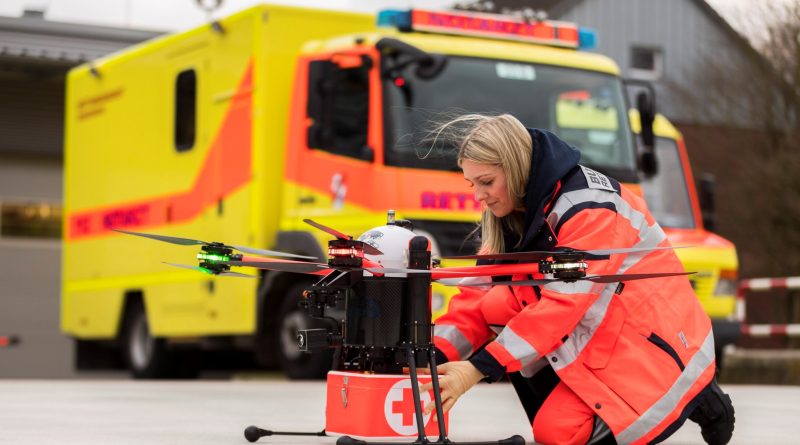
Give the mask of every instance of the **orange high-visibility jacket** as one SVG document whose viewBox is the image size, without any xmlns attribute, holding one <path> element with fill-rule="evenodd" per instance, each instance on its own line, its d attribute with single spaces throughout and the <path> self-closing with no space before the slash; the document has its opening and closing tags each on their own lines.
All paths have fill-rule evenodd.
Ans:
<svg viewBox="0 0 800 445">
<path fill-rule="evenodd" d="M 551 283 L 540 287 L 520 286 L 498 286 L 490 289 L 466 288 L 452 300 L 447 314 L 436 320 L 434 343 L 448 361 L 470 359 L 488 378 L 497 380 L 506 372 L 518 372 L 529 377 L 549 362 L 563 382 L 585 402 L 609 426 L 619 444 L 650 442 L 681 416 L 688 403 L 711 382 L 715 371 L 714 346 L 710 321 L 699 304 L 685 275 L 606 284 L 584 281 Z M 643 200 L 606 176 L 577 164 L 576 151 L 547 131 L 530 130 L 534 141 L 534 157 L 526 198 L 526 231 L 520 245 L 511 249 L 519 239 L 506 238 L 508 251 L 543 250 L 566 247 L 583 250 L 613 248 L 670 246 L 665 235 L 648 210 Z M 588 274 L 679 272 L 684 270 L 672 249 L 616 255 L 588 261 Z M 531 276 L 515 276 L 514 279 L 539 278 L 537 264 L 532 264 Z M 473 355 L 485 343 L 486 347 Z"/>
</svg>

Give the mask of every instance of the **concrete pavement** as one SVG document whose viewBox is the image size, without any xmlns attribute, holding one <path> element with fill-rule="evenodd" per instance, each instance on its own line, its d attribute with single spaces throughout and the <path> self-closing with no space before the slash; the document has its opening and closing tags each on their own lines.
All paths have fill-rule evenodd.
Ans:
<svg viewBox="0 0 800 445">
<path fill-rule="evenodd" d="M 0 380 L 0 443 L 14 445 L 36 444 L 81 445 L 117 444 L 156 445 L 189 444 L 193 445 L 248 444 L 243 436 L 244 427 L 253 424 L 269 429 L 287 431 L 318 431 L 324 428 L 325 406 L 325 387 L 323 382 L 291 382 L 281 379 L 270 380 L 145 382 L 124 380 Z M 732 444 L 796 444 L 800 426 L 800 387 L 728 385 L 723 388 L 731 394 L 737 411 L 737 422 Z M 519 433 L 531 444 L 533 435 L 510 384 L 480 384 L 460 399 L 452 413 L 449 437 L 455 441 L 500 439 Z M 334 437 L 287 437 L 274 436 L 260 439 L 259 444 L 334 444 Z M 666 443 L 677 445 L 703 445 L 699 429 L 690 421 Z"/>
</svg>

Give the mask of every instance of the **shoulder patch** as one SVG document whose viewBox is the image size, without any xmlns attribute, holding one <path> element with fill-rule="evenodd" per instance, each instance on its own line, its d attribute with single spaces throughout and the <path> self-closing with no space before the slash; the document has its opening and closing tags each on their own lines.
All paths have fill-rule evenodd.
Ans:
<svg viewBox="0 0 800 445">
<path fill-rule="evenodd" d="M 580 165 L 587 182 L 589 189 L 599 189 L 608 191 L 615 192 L 612 184 L 608 177 L 600 173 L 586 167 L 582 165 Z"/>
</svg>

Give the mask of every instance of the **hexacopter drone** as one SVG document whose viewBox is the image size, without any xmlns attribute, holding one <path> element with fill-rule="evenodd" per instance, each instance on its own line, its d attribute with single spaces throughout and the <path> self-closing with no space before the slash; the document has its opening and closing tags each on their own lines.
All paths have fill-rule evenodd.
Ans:
<svg viewBox="0 0 800 445">
<path fill-rule="evenodd" d="M 329 318 L 325 310 L 344 306 L 344 319 L 335 321 L 331 329 L 309 329 L 297 332 L 299 350 L 308 352 L 328 348 L 337 348 L 332 369 L 342 371 L 399 374 L 407 367 L 410 378 L 418 437 L 414 444 L 455 444 L 447 438 L 439 389 L 432 335 L 430 287 L 432 282 L 462 286 L 512 285 L 539 286 L 554 282 L 591 281 L 597 283 L 610 283 L 690 274 L 685 272 L 603 275 L 587 275 L 587 260 L 604 259 L 611 255 L 667 249 L 671 247 L 580 250 L 565 248 L 553 251 L 537 251 L 448 257 L 458 259 L 515 260 L 517 264 L 497 264 L 456 267 L 435 267 L 439 264 L 431 259 L 431 240 L 413 233 L 410 221 L 396 220 L 390 210 L 387 224 L 367 231 L 357 239 L 308 219 L 305 222 L 336 237 L 328 243 L 328 263 L 306 261 L 314 258 L 287 253 L 167 236 L 118 230 L 125 233 L 181 245 L 201 245 L 197 266 L 167 263 L 171 265 L 223 276 L 254 277 L 232 271 L 230 267 L 247 267 L 276 271 L 320 275 L 321 279 L 304 292 L 301 304 L 312 318 Z M 417 367 L 430 367 L 439 436 L 436 441 L 429 441 L 425 434 L 417 371 Z M 462 278 L 509 276 L 534 273 L 548 275 L 553 278 L 498 281 L 475 284 L 460 282 Z M 311 433 L 270 431 L 251 426 L 245 430 L 245 437 L 252 443 L 265 435 L 304 435 L 325 436 L 325 431 Z M 342 435 L 336 445 L 372 444 L 377 445 L 398 443 L 365 441 Z M 516 434 L 507 439 L 469 444 L 523 445 L 524 439 Z M 235 251 L 259 256 L 246 256 Z"/>
</svg>

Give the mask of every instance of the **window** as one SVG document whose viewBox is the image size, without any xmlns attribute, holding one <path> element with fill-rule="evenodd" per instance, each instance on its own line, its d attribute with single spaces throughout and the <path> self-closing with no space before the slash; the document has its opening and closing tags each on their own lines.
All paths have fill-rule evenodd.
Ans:
<svg viewBox="0 0 800 445">
<path fill-rule="evenodd" d="M 177 77 L 175 91 L 175 127 L 174 129 L 175 147 L 178 152 L 187 151 L 194 146 L 196 130 L 196 104 L 197 82 L 196 72 L 191 69 L 180 72 Z"/>
<path fill-rule="evenodd" d="M 43 203 L 0 203 L 0 237 L 54 238 L 61 238 L 61 230 L 62 210 L 59 204 Z"/>
<path fill-rule="evenodd" d="M 372 161 L 372 151 L 367 145 L 369 101 L 369 71 L 368 64 L 350 68 L 342 68 L 330 61 L 316 61 L 311 63 L 309 71 L 309 90 L 308 115 L 313 121 L 308 134 L 308 146 L 337 154 Z"/>
<path fill-rule="evenodd" d="M 432 79 L 419 78 L 411 68 L 403 71 L 404 89 L 388 77 L 383 83 L 386 119 L 385 134 L 385 161 L 387 165 L 424 169 L 457 170 L 456 149 L 446 136 L 435 139 L 431 123 L 445 122 L 453 116 L 467 112 L 497 113 L 504 112 L 513 114 L 527 126 L 551 130 L 569 143 L 581 149 L 581 163 L 619 180 L 636 181 L 636 159 L 631 139 L 621 82 L 616 77 L 603 73 L 544 65 L 487 59 L 449 56 L 447 64 L 440 75 Z M 469 85 L 469 94 L 465 94 L 463 85 Z"/>
<path fill-rule="evenodd" d="M 638 47 L 633 47 L 631 53 L 631 65 L 630 73 L 633 77 L 647 79 L 656 79 L 661 76 L 663 67 L 663 55 L 661 50 L 656 48 Z"/>
</svg>

